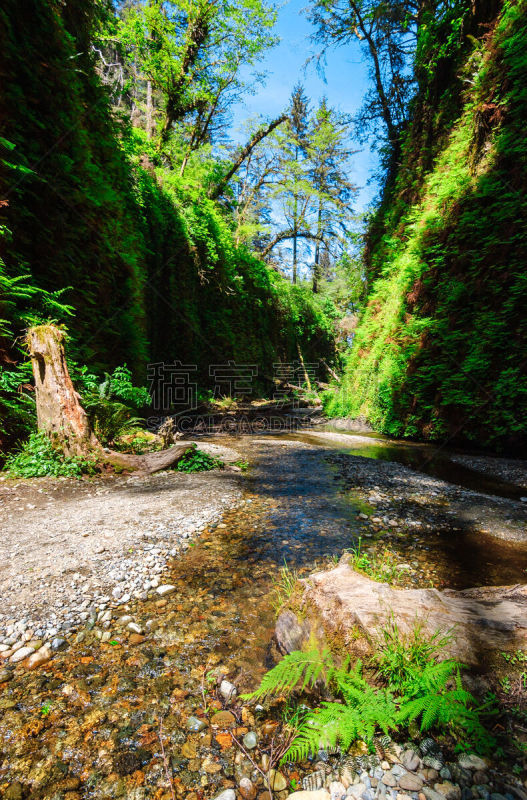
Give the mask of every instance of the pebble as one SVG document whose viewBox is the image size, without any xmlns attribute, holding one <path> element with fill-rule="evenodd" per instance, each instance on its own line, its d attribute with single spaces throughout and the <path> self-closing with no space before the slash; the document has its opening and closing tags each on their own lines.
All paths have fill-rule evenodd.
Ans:
<svg viewBox="0 0 527 800">
<path fill-rule="evenodd" d="M 289 794 L 287 800 L 331 800 L 329 792 L 324 789 L 318 789 L 320 790 L 308 791 L 305 790 L 301 791 L 297 791 Z"/>
<path fill-rule="evenodd" d="M 142 634 L 143 632 L 142 628 L 136 623 L 135 622 L 131 622 L 127 624 L 127 629 L 136 634 Z"/>
<path fill-rule="evenodd" d="M 421 763 L 421 759 L 415 751 L 411 750 L 406 750 L 402 756 L 402 763 L 405 768 L 410 771 L 416 771 L 420 767 Z"/>
<path fill-rule="evenodd" d="M 282 773 L 272 768 L 269 772 L 269 785 L 272 790 L 278 792 L 282 791 L 287 788 L 288 783 L 286 779 Z"/>
<path fill-rule="evenodd" d="M 49 662 L 52 657 L 52 654 L 50 650 L 46 645 L 29 656 L 26 666 L 29 671 Z"/>
<path fill-rule="evenodd" d="M 12 672 L 6 669 L 0 669 L 0 683 L 9 682 L 12 678 Z"/>
<path fill-rule="evenodd" d="M 242 797 L 246 800 L 253 800 L 256 796 L 256 788 L 250 779 L 244 776 L 239 783 L 239 790 Z"/>
<path fill-rule="evenodd" d="M 67 640 L 61 637 L 55 637 L 51 642 L 50 646 L 52 651 L 56 652 L 64 650 L 69 646 Z"/>
<path fill-rule="evenodd" d="M 477 770 L 484 771 L 487 769 L 487 765 L 486 761 L 482 758 L 474 754 L 462 754 L 458 760 L 458 764 L 463 768 L 473 770 Z"/>
<path fill-rule="evenodd" d="M 211 724 L 216 727 L 230 727 L 234 725 L 236 721 L 234 715 L 229 711 L 223 710 L 225 711 L 220 711 L 213 715 L 211 719 Z"/>
<path fill-rule="evenodd" d="M 250 750 L 254 749 L 257 745 L 257 736 L 253 731 L 249 731 L 243 738 L 243 744 L 246 749 Z"/>
<path fill-rule="evenodd" d="M 199 732 L 205 729 L 207 726 L 205 721 L 194 716 L 190 716 L 187 721 L 187 729 L 193 732 Z"/>
<path fill-rule="evenodd" d="M 346 789 L 342 783 L 338 781 L 332 781 L 329 786 L 329 791 L 331 800 L 343 800 L 346 796 Z"/>
<path fill-rule="evenodd" d="M 234 790 L 232 789 L 223 790 L 220 794 L 215 797 L 215 800 L 236 800 L 236 795 Z"/>
<path fill-rule="evenodd" d="M 11 663 L 17 663 L 23 660 L 34 653 L 33 648 L 25 646 L 26 647 L 21 647 L 14 652 L 9 659 Z"/>
<path fill-rule="evenodd" d="M 455 785 L 448 781 L 441 783 L 436 783 L 433 788 L 447 800 L 461 800 L 461 791 L 460 787 Z"/>
<path fill-rule="evenodd" d="M 407 791 L 417 792 L 421 790 L 423 786 L 423 780 L 419 776 L 408 772 L 399 778 L 399 787 Z"/>
<path fill-rule="evenodd" d="M 170 594 L 176 591 L 176 587 L 172 585 L 166 584 L 165 585 L 161 585 L 157 587 L 156 592 L 161 596 L 165 596 Z M 226 790 L 229 791 L 231 790 Z"/>
<path fill-rule="evenodd" d="M 366 787 L 364 783 L 360 782 L 348 787 L 347 791 L 347 795 L 352 797 L 358 800 L 362 797 L 363 792 L 366 791 Z"/>
<path fill-rule="evenodd" d="M 219 689 L 220 693 L 226 702 L 229 702 L 235 698 L 237 694 L 237 689 L 233 684 L 226 680 L 222 680 Z"/>
</svg>

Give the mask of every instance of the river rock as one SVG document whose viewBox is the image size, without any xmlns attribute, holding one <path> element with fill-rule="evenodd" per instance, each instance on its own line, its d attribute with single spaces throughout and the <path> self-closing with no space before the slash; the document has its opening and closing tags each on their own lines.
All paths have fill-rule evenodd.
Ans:
<svg viewBox="0 0 527 800">
<path fill-rule="evenodd" d="M 29 671 L 49 662 L 52 657 L 52 654 L 48 646 L 44 646 L 39 650 L 30 655 L 25 666 Z"/>
<path fill-rule="evenodd" d="M 318 789 L 320 790 L 308 791 L 297 791 L 289 794 L 287 800 L 331 800 L 330 795 L 325 789 Z"/>
<path fill-rule="evenodd" d="M 220 693 L 226 702 L 229 702 L 235 698 L 237 694 L 237 689 L 233 684 L 226 680 L 222 680 L 219 689 Z"/>
<path fill-rule="evenodd" d="M 249 731 L 243 738 L 242 742 L 245 748 L 249 750 L 254 749 L 257 744 L 257 736 L 253 731 Z"/>
<path fill-rule="evenodd" d="M 407 791 L 416 792 L 420 791 L 423 786 L 423 780 L 419 776 L 408 772 L 399 778 L 399 787 Z"/>
<path fill-rule="evenodd" d="M 62 637 L 55 637 L 52 641 L 50 647 L 53 652 L 58 652 L 67 648 L 68 644 L 67 640 Z"/>
<path fill-rule="evenodd" d="M 465 769 L 485 771 L 487 769 L 487 765 L 486 761 L 482 758 L 474 754 L 469 754 L 465 753 L 460 756 L 458 760 L 459 766 Z"/>
<path fill-rule="evenodd" d="M 283 774 L 275 769 L 271 769 L 269 773 L 269 783 L 271 790 L 279 792 L 287 788 L 287 781 Z"/>
<path fill-rule="evenodd" d="M 220 711 L 213 715 L 211 720 L 211 724 L 216 727 L 232 727 L 236 721 L 234 715 L 229 711 L 223 710 L 225 711 Z"/>
<path fill-rule="evenodd" d="M 256 788 L 250 779 L 244 776 L 239 783 L 239 791 L 241 795 L 244 800 L 253 800 L 256 796 Z"/>
<path fill-rule="evenodd" d="M 422 620 L 425 631 L 432 633 L 437 630 L 456 628 L 456 635 L 446 649 L 448 655 L 469 664 L 486 663 L 481 653 L 527 648 L 527 616 L 524 611 L 527 600 L 527 585 L 476 588 L 467 590 L 399 589 L 373 580 L 352 570 L 345 555 L 335 568 L 317 573 L 302 581 L 305 588 L 304 600 L 315 612 L 311 619 L 300 622 L 289 609 L 278 617 L 275 633 L 279 649 L 286 653 L 296 650 L 313 634 L 319 639 L 321 629 L 332 635 L 339 630 L 342 636 L 358 627 L 369 637 L 375 637 L 379 628 L 387 624 L 392 613 L 402 635 L 409 633 L 414 629 L 416 618 Z"/>
<path fill-rule="evenodd" d="M 187 729 L 192 732 L 200 732 L 206 728 L 206 723 L 205 721 L 194 716 L 190 716 L 187 721 Z"/>
<path fill-rule="evenodd" d="M 2 683 L 7 682 L 11 680 L 13 676 L 12 672 L 6 669 L 0 668 L 0 683 Z"/>
<path fill-rule="evenodd" d="M 419 768 L 421 764 L 421 760 L 416 752 L 412 750 L 407 750 L 403 753 L 401 761 L 403 765 L 407 770 L 411 771 L 415 771 Z"/>
<path fill-rule="evenodd" d="M 232 789 L 226 789 L 216 796 L 214 800 L 236 800 L 236 795 L 234 790 Z"/>
<path fill-rule="evenodd" d="M 156 592 L 161 596 L 165 596 L 170 594 L 176 591 L 176 587 L 172 585 L 166 584 L 165 585 L 161 585 L 157 587 Z M 226 790 L 229 791 L 231 790 Z"/>
<path fill-rule="evenodd" d="M 331 800 L 343 800 L 346 796 L 346 789 L 342 783 L 338 781 L 332 781 L 329 786 L 329 791 Z"/>
<path fill-rule="evenodd" d="M 461 788 L 455 785 L 448 781 L 444 781 L 443 783 L 436 783 L 433 789 L 443 796 L 447 800 L 461 800 Z"/>
<path fill-rule="evenodd" d="M 11 655 L 10 660 L 11 663 L 17 663 L 23 660 L 27 657 L 34 653 L 33 648 L 26 646 L 18 649 Z"/>
</svg>

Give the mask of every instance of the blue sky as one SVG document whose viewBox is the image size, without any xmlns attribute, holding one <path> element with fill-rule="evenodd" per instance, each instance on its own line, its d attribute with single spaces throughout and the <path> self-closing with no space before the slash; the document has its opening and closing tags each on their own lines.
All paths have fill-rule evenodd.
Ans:
<svg viewBox="0 0 527 800">
<path fill-rule="evenodd" d="M 325 94 L 330 105 L 347 113 L 354 114 L 362 104 L 367 85 L 367 72 L 358 41 L 328 52 L 324 78 L 318 74 L 314 63 L 304 68 L 306 60 L 316 52 L 316 46 L 310 42 L 312 27 L 302 12 L 307 0 L 288 0 L 279 10 L 276 32 L 282 41 L 268 52 L 257 68 L 268 73 L 267 81 L 254 95 L 246 97 L 235 109 L 232 134 L 235 139 L 244 138 L 240 130 L 245 120 L 258 114 L 271 118 L 281 112 L 287 105 L 294 85 L 300 81 L 304 84 L 306 93 L 314 106 Z M 350 178 L 359 188 L 354 209 L 360 213 L 376 195 L 376 186 L 366 184 L 376 165 L 376 157 L 368 149 L 357 145 L 360 151 L 353 156 Z"/>
</svg>

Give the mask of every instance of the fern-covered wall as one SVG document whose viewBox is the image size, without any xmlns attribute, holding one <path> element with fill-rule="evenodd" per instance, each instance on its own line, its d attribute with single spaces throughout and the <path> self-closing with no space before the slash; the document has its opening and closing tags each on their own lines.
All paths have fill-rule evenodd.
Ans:
<svg viewBox="0 0 527 800">
<path fill-rule="evenodd" d="M 399 165 L 371 225 L 367 253 L 371 284 L 368 306 L 360 322 L 348 361 L 342 390 L 328 401 L 329 413 L 366 416 L 377 429 L 393 435 L 470 441 L 491 447 L 521 447 L 527 440 L 527 139 L 527 2 L 517 0 L 500 4 L 480 4 L 462 3 L 452 4 L 451 16 L 424 32 L 418 51 L 421 84 Z M 459 31 L 449 39 L 447 31 Z"/>
<path fill-rule="evenodd" d="M 249 254 L 234 247 L 228 220 L 197 186 L 185 186 L 165 170 L 155 171 L 143 154 L 137 131 L 122 129 L 112 117 L 106 92 L 96 75 L 90 41 L 96 6 L 90 2 L 27 0 L 22 10 L 17 0 L 6 0 L 0 11 L 2 33 L 1 158 L 3 163 L 1 220 L 11 234 L 1 238 L 6 274 L 28 274 L 32 282 L 48 290 L 71 287 L 63 297 L 76 311 L 67 322 L 71 337 L 70 349 L 77 360 L 101 369 L 127 362 L 142 381 L 148 360 L 178 360 L 199 365 L 201 382 L 208 381 L 208 364 L 234 359 L 258 364 L 261 375 L 272 376 L 272 361 L 297 359 L 297 338 L 306 358 L 334 356 L 331 308 L 288 284 Z"/>
</svg>

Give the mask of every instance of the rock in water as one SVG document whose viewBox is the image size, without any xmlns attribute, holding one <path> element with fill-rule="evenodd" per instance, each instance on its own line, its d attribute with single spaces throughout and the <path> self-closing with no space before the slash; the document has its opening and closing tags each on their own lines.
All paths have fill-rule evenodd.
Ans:
<svg viewBox="0 0 527 800">
<path fill-rule="evenodd" d="M 226 702 L 229 702 L 235 698 L 237 694 L 237 689 L 233 684 L 226 680 L 222 680 L 220 686 L 220 693 Z"/>
<path fill-rule="evenodd" d="M 250 779 L 244 776 L 239 783 L 239 789 L 240 793 L 245 800 L 253 800 L 256 796 L 256 788 Z"/>
<path fill-rule="evenodd" d="M 218 795 L 216 796 L 215 800 L 236 800 L 236 796 L 235 791 L 231 789 L 227 789 L 222 792 Z"/>
<path fill-rule="evenodd" d="M 255 733 L 250 730 L 242 739 L 243 744 L 246 749 L 250 750 L 255 748 L 257 744 L 257 737 Z"/>
<path fill-rule="evenodd" d="M 190 716 L 187 721 L 187 729 L 193 732 L 200 732 L 206 728 L 206 723 L 205 721 L 194 716 Z"/>
<path fill-rule="evenodd" d="M 34 669 L 40 666 L 49 662 L 52 656 L 50 649 L 46 645 L 39 650 L 30 655 L 27 661 L 26 668 L 30 670 Z"/>
</svg>

